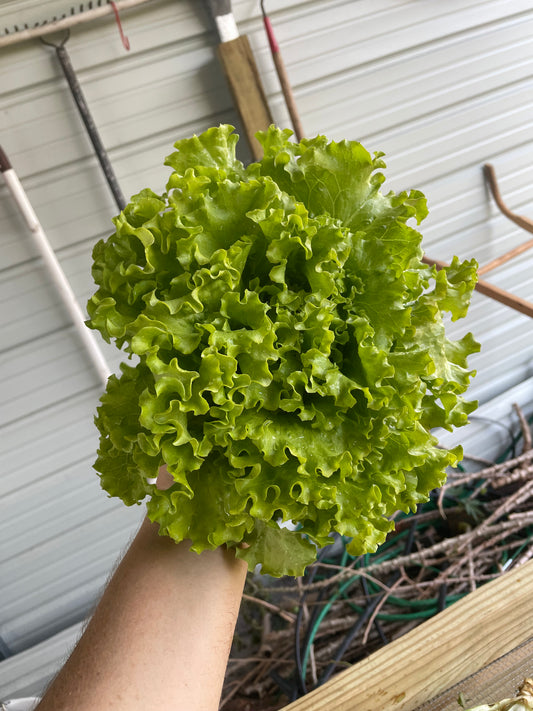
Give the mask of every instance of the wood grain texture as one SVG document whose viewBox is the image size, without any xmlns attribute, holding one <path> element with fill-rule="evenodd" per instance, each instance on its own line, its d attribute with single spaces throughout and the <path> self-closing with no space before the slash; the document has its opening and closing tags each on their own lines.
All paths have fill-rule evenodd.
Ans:
<svg viewBox="0 0 533 711">
<path fill-rule="evenodd" d="M 531 594 L 533 586 L 533 560 L 518 569 L 505 574 L 475 591 L 442 612 L 339 675 L 323 686 L 284 708 L 283 711 L 375 711 L 380 708 L 389 711 L 410 711 L 510 651 L 533 635 L 533 604 Z"/>
<path fill-rule="evenodd" d="M 221 43 L 218 47 L 218 55 L 225 74 L 250 147 L 255 160 L 261 159 L 263 154 L 262 149 L 254 134 L 260 130 L 266 130 L 273 122 L 271 114 L 249 42 L 246 36 L 241 36 L 228 42 Z"/>
</svg>

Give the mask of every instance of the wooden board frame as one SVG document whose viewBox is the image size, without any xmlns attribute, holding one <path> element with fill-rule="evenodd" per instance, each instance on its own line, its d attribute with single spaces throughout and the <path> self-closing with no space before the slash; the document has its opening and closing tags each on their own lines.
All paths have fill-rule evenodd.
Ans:
<svg viewBox="0 0 533 711">
<path fill-rule="evenodd" d="M 321 687 L 285 707 L 282 711 L 411 711 L 515 648 L 533 635 L 533 560 L 505 574 L 468 595 L 445 610 L 340 674 Z"/>
</svg>

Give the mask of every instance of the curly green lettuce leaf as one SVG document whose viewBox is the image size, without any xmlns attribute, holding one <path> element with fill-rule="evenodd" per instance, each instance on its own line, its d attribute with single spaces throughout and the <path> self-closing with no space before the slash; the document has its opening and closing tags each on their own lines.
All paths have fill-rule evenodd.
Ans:
<svg viewBox="0 0 533 711">
<path fill-rule="evenodd" d="M 173 169 L 164 194 L 141 190 L 115 220 L 115 233 L 94 247 L 93 276 L 98 289 L 88 303 L 89 325 L 138 361 L 111 378 L 95 419 L 101 435 L 96 469 L 107 492 L 130 505 L 148 498 L 148 514 L 164 534 L 178 541 L 189 539 L 196 553 L 225 544 L 236 549 L 238 557 L 272 575 L 301 575 L 320 547 L 331 544 L 334 532 L 350 537 L 353 555 L 375 550 L 392 528 L 391 514 L 412 509 L 444 481 L 446 468 L 459 462 L 461 451 L 441 451 L 431 429 L 464 425 L 475 404 L 462 398 L 473 374 L 466 359 L 480 347 L 470 334 L 455 342 L 446 338 L 443 313 L 458 319 L 465 314 L 476 277 L 476 263 L 455 261 L 438 272 L 422 263 L 421 235 L 407 222 L 423 220 L 428 208 L 421 192 L 383 193 L 382 154 L 370 155 L 358 142 L 328 142 L 324 136 L 292 143 L 289 132 L 272 127 L 258 137 L 264 148 L 264 159 L 245 168 L 235 157 L 237 137 L 227 125 L 179 142 L 166 163 Z M 162 492 L 151 481 L 164 464 L 175 482 Z"/>
<path fill-rule="evenodd" d="M 257 521 L 254 527 L 253 535 L 249 538 L 250 546 L 245 548 L 239 548 L 235 550 L 236 557 L 243 559 L 252 567 L 260 560 L 262 573 L 279 577 L 279 570 L 283 569 L 285 575 L 299 576 L 306 567 L 316 559 L 316 549 L 308 540 L 297 533 L 280 527 L 274 522 L 266 523 L 262 521 Z"/>
</svg>

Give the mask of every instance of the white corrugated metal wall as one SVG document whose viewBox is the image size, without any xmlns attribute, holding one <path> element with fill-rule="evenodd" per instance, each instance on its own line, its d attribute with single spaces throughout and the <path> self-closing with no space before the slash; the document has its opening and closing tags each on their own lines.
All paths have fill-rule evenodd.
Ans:
<svg viewBox="0 0 533 711">
<path fill-rule="evenodd" d="M 390 188 L 420 187 L 429 198 L 430 216 L 422 227 L 426 252 L 434 258 L 475 257 L 483 263 L 525 240 L 528 235 L 496 212 L 482 180 L 481 164 L 493 162 L 505 200 L 516 212 L 533 215 L 533 4 L 527 0 L 269 0 L 265 2 L 281 46 L 307 134 L 361 140 L 368 149 L 386 151 Z M 143 512 L 106 499 L 91 468 L 97 443 L 92 419 L 101 387 L 41 264 L 25 227 L 4 185 L 0 187 L 0 651 L 10 658 L 0 663 L 0 697 L 37 690 L 56 662 L 48 666 L 45 648 L 54 658 L 72 636 L 64 632 L 46 647 L 46 639 L 83 619 Z M 162 164 L 174 141 L 221 122 L 238 123 L 215 55 L 215 38 L 200 0 L 155 0 L 121 15 L 132 49 L 125 53 L 112 18 L 74 28 L 66 46 L 125 195 L 147 186 L 160 190 L 169 174 Z M 83 306 L 91 293 L 90 252 L 95 242 L 112 231 L 110 219 L 116 210 L 52 50 L 35 40 L 0 49 L 0 139 Z M 489 407 L 497 398 L 499 417 L 505 417 L 511 397 L 530 409 L 533 333 L 530 319 L 476 293 L 468 318 L 450 326 L 452 338 L 472 329 L 483 349 L 470 363 L 479 370 L 471 394 Z M 233 5 L 239 29 L 250 38 L 276 123 L 289 125 L 268 47 L 257 0 L 235 0 Z M 533 300 L 532 254 L 526 254 L 487 276 L 496 285 Z M 46 2 L 0 2 L 1 29 L 21 10 L 35 20 L 47 19 Z M 113 369 L 118 365 L 118 354 L 107 345 L 105 353 Z"/>
</svg>

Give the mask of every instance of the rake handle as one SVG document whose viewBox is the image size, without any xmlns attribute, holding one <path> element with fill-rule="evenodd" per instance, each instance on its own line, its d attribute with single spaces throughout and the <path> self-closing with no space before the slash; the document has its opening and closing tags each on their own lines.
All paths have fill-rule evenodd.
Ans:
<svg viewBox="0 0 533 711">
<path fill-rule="evenodd" d="M 64 45 L 55 46 L 55 48 L 58 58 L 76 104 L 92 144 L 118 208 L 121 211 L 126 207 L 126 202 L 113 169 L 90 112 L 67 51 Z"/>
<path fill-rule="evenodd" d="M 304 136 L 303 128 L 292 89 L 286 69 L 269 17 L 265 14 L 263 18 L 265 28 L 269 42 L 271 53 L 288 111 L 290 116 L 296 139 L 300 142 Z"/>
</svg>

